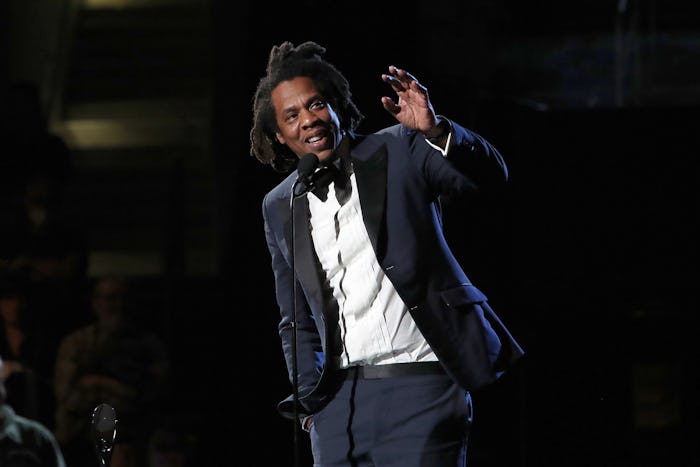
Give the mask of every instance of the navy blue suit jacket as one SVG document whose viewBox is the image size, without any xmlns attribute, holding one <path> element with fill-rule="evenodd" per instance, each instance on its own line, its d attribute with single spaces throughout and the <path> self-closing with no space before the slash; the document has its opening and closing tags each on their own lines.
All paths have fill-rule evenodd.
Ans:
<svg viewBox="0 0 700 467">
<path fill-rule="evenodd" d="M 489 306 L 486 297 L 469 279 L 451 251 L 443 235 L 439 197 L 468 195 L 488 185 L 507 181 L 507 169 L 499 152 L 481 136 L 450 121 L 452 129 L 450 146 L 447 157 L 427 143 L 423 135 L 398 125 L 367 135 L 349 134 L 352 160 L 364 222 L 379 262 L 406 305 L 415 322 L 449 375 L 466 390 L 475 390 L 493 382 L 524 353 L 521 348 Z M 308 221 L 308 202 L 306 196 L 296 197 L 292 209 L 291 192 L 298 174 L 292 173 L 263 198 L 263 215 L 266 240 L 271 256 L 280 315 L 279 330 L 290 379 L 292 381 L 293 321 L 297 322 L 298 415 L 312 414 L 324 405 L 335 389 L 337 382 L 327 357 L 338 341 L 338 309 L 325 307 L 323 279 L 313 246 Z M 293 418 L 293 394 L 279 403 L 278 409 L 283 416 Z M 296 270 L 297 288 L 292 268 Z"/>
</svg>

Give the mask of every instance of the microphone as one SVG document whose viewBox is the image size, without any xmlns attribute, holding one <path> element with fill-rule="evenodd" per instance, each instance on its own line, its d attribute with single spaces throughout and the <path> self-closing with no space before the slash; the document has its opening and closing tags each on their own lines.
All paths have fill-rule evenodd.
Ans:
<svg viewBox="0 0 700 467">
<path fill-rule="evenodd" d="M 100 404 L 93 410 L 92 425 L 92 432 L 98 459 L 101 467 L 109 466 L 111 459 L 114 442 L 116 438 L 116 424 L 117 422 L 115 409 L 107 404 Z"/>
<path fill-rule="evenodd" d="M 314 188 L 314 182 L 312 177 L 319 164 L 319 158 L 313 153 L 308 153 L 300 158 L 297 168 L 298 177 L 294 184 L 294 188 L 293 192 L 295 197 L 300 196 Z M 298 184 L 302 184 L 302 190 L 297 190 Z"/>
</svg>

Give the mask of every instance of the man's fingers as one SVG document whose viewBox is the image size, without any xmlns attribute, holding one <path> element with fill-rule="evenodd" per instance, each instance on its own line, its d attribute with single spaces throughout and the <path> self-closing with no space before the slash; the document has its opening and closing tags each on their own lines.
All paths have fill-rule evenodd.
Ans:
<svg viewBox="0 0 700 467">
<path fill-rule="evenodd" d="M 382 79 L 388 84 L 390 85 L 395 92 L 401 92 L 406 90 L 405 86 L 402 83 L 397 77 L 390 75 L 382 75 Z"/>
<path fill-rule="evenodd" d="M 381 99 L 383 107 L 389 112 L 394 115 L 398 113 L 400 110 L 400 106 L 396 105 L 393 101 L 393 100 L 388 97 L 385 96 Z"/>
<path fill-rule="evenodd" d="M 393 66 L 389 67 L 390 76 L 391 75 L 399 79 L 402 83 L 406 83 L 408 84 L 413 81 L 419 81 L 411 73 L 403 69 Z"/>
</svg>

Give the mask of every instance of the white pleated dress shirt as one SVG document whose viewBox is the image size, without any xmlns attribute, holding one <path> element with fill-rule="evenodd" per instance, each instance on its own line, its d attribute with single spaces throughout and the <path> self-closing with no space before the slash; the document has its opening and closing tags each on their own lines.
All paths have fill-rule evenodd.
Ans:
<svg viewBox="0 0 700 467">
<path fill-rule="evenodd" d="M 436 356 L 416 326 L 405 305 L 377 261 L 363 221 L 355 177 L 353 172 L 345 189 L 336 188 L 334 182 L 329 185 L 328 196 L 325 202 L 312 193 L 308 193 L 311 231 L 314 247 L 325 275 L 326 282 L 339 306 L 340 329 L 343 348 L 336 365 L 340 368 L 358 365 L 375 365 L 437 360 Z"/>
</svg>

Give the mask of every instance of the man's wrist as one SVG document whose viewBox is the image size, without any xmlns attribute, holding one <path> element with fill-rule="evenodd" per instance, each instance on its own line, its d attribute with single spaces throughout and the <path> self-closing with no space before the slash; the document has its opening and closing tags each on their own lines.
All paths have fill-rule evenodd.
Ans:
<svg viewBox="0 0 700 467">
<path fill-rule="evenodd" d="M 425 138 L 431 141 L 431 142 L 435 142 L 446 136 L 449 132 L 449 123 L 443 118 L 438 117 L 438 122 L 436 126 L 431 130 L 425 133 L 424 134 Z"/>
<path fill-rule="evenodd" d="M 312 415 L 308 415 L 301 418 L 300 422 L 302 430 L 307 431 L 305 432 L 310 432 L 312 420 Z"/>
</svg>

